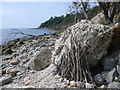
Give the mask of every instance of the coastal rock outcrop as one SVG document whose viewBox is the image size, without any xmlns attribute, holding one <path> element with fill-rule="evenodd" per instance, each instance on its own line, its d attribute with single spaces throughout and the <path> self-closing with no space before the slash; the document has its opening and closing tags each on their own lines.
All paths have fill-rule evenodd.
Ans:
<svg viewBox="0 0 120 90">
<path fill-rule="evenodd" d="M 105 26 L 100 24 L 96 24 L 90 21 L 84 20 L 80 20 L 82 21 L 70 27 L 65 31 L 62 34 L 60 38 L 56 41 L 55 46 L 55 51 L 53 53 L 53 62 L 57 65 L 59 65 L 62 60 L 62 59 L 64 55 L 65 53 L 66 55 L 66 51 L 71 51 L 72 49 L 72 47 L 71 46 L 76 43 L 77 43 L 76 47 L 87 48 L 86 50 L 87 54 L 87 59 L 90 61 L 88 61 L 90 65 L 94 65 L 93 66 L 97 64 L 102 57 L 107 54 L 107 50 L 111 41 L 111 39 L 113 35 L 113 34 L 108 26 Z M 70 42 L 73 40 L 75 42 Z M 78 45 L 80 46 L 77 46 Z"/>
</svg>

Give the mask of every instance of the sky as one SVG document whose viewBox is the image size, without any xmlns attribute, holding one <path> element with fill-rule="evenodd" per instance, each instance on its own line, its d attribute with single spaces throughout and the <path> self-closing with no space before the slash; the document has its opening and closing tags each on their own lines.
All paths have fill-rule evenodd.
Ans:
<svg viewBox="0 0 120 90">
<path fill-rule="evenodd" d="M 2 25 L 2 28 L 34 28 L 38 27 L 41 23 L 47 20 L 52 16 L 56 16 L 65 15 L 67 11 L 67 9 L 70 4 L 70 2 L 0 2 L 0 7 L 2 6 L 2 8 L 0 8 L 0 16 L 0 20 L 2 20 L 2 22 L 0 22 L 0 25 Z"/>
</svg>

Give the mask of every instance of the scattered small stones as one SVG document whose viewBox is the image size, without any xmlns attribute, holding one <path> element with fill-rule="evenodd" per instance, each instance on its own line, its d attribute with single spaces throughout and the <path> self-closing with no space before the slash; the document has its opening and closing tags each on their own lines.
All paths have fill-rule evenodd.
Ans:
<svg viewBox="0 0 120 90">
<path fill-rule="evenodd" d="M 0 86 L 10 83 L 12 81 L 12 77 L 10 76 L 2 76 L 4 77 L 0 78 Z"/>
</svg>

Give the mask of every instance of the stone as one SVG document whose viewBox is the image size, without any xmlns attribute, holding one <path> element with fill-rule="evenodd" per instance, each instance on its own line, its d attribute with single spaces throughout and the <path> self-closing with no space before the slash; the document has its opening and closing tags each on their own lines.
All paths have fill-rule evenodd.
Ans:
<svg viewBox="0 0 120 90">
<path fill-rule="evenodd" d="M 20 53 L 25 53 L 27 50 L 25 46 L 24 46 L 20 49 Z"/>
<path fill-rule="evenodd" d="M 113 88 L 120 89 L 120 83 L 116 82 L 111 82 L 110 84 L 109 82 L 108 88 Z"/>
<path fill-rule="evenodd" d="M 61 77 L 61 76 L 57 74 L 57 75 L 54 76 L 55 79 L 60 79 Z"/>
<path fill-rule="evenodd" d="M 30 78 L 29 77 L 25 77 L 24 80 L 24 85 L 27 85 L 31 83 Z"/>
<path fill-rule="evenodd" d="M 85 86 L 85 83 L 83 82 L 77 82 L 77 87 L 82 88 L 86 87 Z"/>
<path fill-rule="evenodd" d="M 13 52 L 13 50 L 12 49 L 8 49 L 3 53 L 6 54 L 12 54 Z"/>
<path fill-rule="evenodd" d="M 29 80 L 28 80 L 25 82 L 24 83 L 26 86 L 32 82 Z"/>
<path fill-rule="evenodd" d="M 117 71 L 119 74 L 120 77 L 120 65 L 117 65 Z"/>
<path fill-rule="evenodd" d="M 94 88 L 94 85 L 89 83 L 85 83 L 85 88 Z"/>
<path fill-rule="evenodd" d="M 33 58 L 32 57 L 28 63 L 28 67 L 31 69 L 36 70 L 38 71 L 43 69 L 50 65 L 52 63 L 51 56 L 52 56 L 51 49 L 47 48 L 45 48 L 40 51 L 38 52 L 40 53 L 35 54 Z"/>
<path fill-rule="evenodd" d="M 105 85 L 101 85 L 100 88 L 103 89 L 107 88 L 107 86 Z"/>
<path fill-rule="evenodd" d="M 70 81 L 70 86 L 69 84 L 70 87 L 74 87 L 78 84 L 74 81 Z"/>
<path fill-rule="evenodd" d="M 104 82 L 103 78 L 102 78 L 101 74 L 97 74 L 94 78 L 96 84 L 98 85 L 102 85 Z"/>
<path fill-rule="evenodd" d="M 13 77 L 17 75 L 16 74 L 21 70 L 14 68 L 9 70 L 8 69 L 8 73 Z"/>
<path fill-rule="evenodd" d="M 117 63 L 116 59 L 105 57 L 102 61 L 104 62 L 102 62 L 104 70 L 105 71 L 109 71 L 114 68 L 116 67 Z"/>
<path fill-rule="evenodd" d="M 79 44 L 81 49 L 82 48 L 87 47 L 86 52 L 87 52 L 87 56 L 85 57 L 87 57 L 89 61 L 88 61 L 91 66 L 93 66 L 97 65 L 102 57 L 107 54 L 107 50 L 110 44 L 113 34 L 109 27 L 104 25 L 94 23 L 94 22 L 89 21 L 85 20 L 80 20 L 82 21 L 70 27 L 62 33 L 60 38 L 57 40 L 56 41 L 55 46 L 55 50 L 53 52 L 53 60 L 56 65 L 59 65 L 62 60 L 63 56 L 68 53 L 67 52 L 67 51 L 71 51 L 72 47 L 70 46 L 74 43 L 71 42 L 71 39 L 76 39 L 73 41 L 77 42 L 78 46 Z"/>
<path fill-rule="evenodd" d="M 19 64 L 20 61 L 18 60 L 14 60 L 10 62 L 12 65 L 15 65 Z"/>
<path fill-rule="evenodd" d="M 4 70 L 0 70 L 0 75 L 2 75 L 6 73 L 6 71 Z"/>
<path fill-rule="evenodd" d="M 101 74 L 103 79 L 108 83 L 112 82 L 115 78 L 116 76 L 117 78 L 118 74 L 114 68 L 113 70 L 109 71 L 103 71 Z"/>
<path fill-rule="evenodd" d="M 103 24 L 104 25 L 109 24 L 105 19 L 105 17 L 103 13 L 102 12 L 98 14 L 91 20 L 94 22 L 99 24 Z"/>
<path fill-rule="evenodd" d="M 7 55 L 9 56 L 4 56 L 6 57 L 1 60 L 9 60 L 13 58 L 13 55 Z"/>
<path fill-rule="evenodd" d="M 12 81 L 12 77 L 10 76 L 2 76 L 4 77 L 0 78 L 0 86 L 10 83 Z"/>
</svg>

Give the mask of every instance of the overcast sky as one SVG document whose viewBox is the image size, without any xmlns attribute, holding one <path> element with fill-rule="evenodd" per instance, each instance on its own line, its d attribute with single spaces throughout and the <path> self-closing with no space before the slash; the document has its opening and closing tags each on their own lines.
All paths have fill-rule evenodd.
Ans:
<svg viewBox="0 0 120 90">
<path fill-rule="evenodd" d="M 40 24 L 41 23 L 47 20 L 52 16 L 56 16 L 65 15 L 67 11 L 68 5 L 70 5 L 70 3 L 68 2 L 1 2 L 0 5 L 2 5 L 2 8 L 0 8 L 1 9 L 3 10 L 0 10 L 0 17 L 2 17 L 2 22 L 0 24 L 2 24 L 2 28 L 34 28 L 39 26 Z"/>
</svg>

